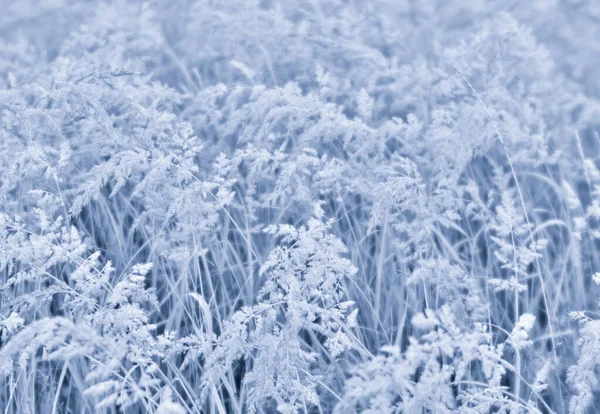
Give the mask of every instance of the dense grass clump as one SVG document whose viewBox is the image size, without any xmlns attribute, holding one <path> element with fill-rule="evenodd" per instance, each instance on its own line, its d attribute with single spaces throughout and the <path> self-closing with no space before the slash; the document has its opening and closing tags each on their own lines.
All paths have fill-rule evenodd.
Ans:
<svg viewBox="0 0 600 414">
<path fill-rule="evenodd" d="M 600 410 L 597 368 L 600 363 L 600 163 L 599 9 L 594 0 L 571 1 L 303 0 L 180 0 L 141 2 L 130 0 L 22 0 L 0 4 L 0 407 L 6 413 L 449 413 L 591 413 Z"/>
</svg>

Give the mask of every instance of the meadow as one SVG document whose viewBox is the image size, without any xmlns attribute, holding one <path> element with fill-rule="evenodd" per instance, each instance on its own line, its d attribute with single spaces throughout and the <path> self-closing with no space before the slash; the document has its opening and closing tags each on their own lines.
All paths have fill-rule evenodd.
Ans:
<svg viewBox="0 0 600 414">
<path fill-rule="evenodd" d="M 590 413 L 599 412 L 600 314 L 600 4 L 593 0 L 225 0 L 0 0 L 0 411 L 6 413 L 151 413 L 155 414 L 244 413 L 409 413 Z"/>
</svg>

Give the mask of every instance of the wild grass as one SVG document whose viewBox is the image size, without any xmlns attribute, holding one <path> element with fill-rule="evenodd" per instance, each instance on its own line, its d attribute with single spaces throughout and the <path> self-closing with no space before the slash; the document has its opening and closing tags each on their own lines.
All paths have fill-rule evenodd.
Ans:
<svg viewBox="0 0 600 414">
<path fill-rule="evenodd" d="M 597 58 L 593 52 L 598 27 L 594 2 L 565 3 L 459 2 L 452 9 L 445 2 L 257 1 L 92 2 L 68 0 L 7 4 L 0 25 L 0 403 L 5 413 L 132 412 L 158 413 L 444 413 L 588 413 L 600 408 L 596 370 L 600 360 L 598 315 L 600 192 Z M 547 26 L 559 20 L 563 25 L 550 34 Z"/>
</svg>

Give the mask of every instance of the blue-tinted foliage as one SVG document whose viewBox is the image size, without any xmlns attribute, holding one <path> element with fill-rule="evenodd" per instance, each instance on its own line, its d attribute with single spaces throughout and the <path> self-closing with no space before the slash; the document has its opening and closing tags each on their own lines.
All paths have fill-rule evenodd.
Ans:
<svg viewBox="0 0 600 414">
<path fill-rule="evenodd" d="M 598 297 L 600 290 L 600 75 L 600 7 L 596 0 L 475 0 L 450 2 L 439 0 L 179 0 L 142 2 L 130 0 L 0 0 L 0 408 L 6 413 L 447 413 L 591 413 L 599 410 L 600 321 Z"/>
</svg>

